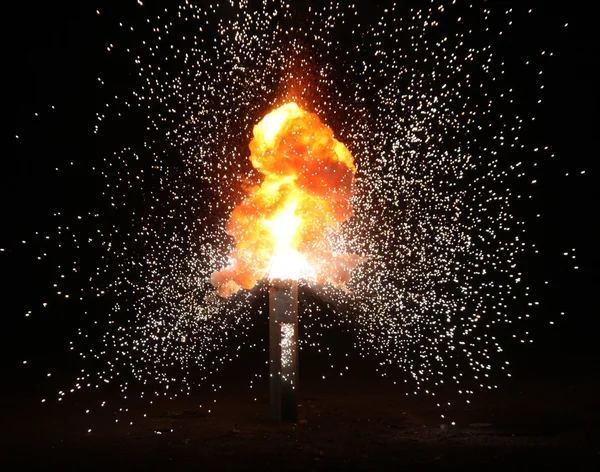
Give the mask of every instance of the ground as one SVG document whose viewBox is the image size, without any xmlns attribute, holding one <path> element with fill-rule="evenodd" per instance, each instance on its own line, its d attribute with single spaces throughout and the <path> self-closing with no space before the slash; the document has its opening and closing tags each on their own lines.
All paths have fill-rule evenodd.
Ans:
<svg viewBox="0 0 600 472">
<path fill-rule="evenodd" d="M 600 470 L 599 413 L 595 401 L 596 385 L 588 378 L 549 378 L 508 382 L 499 389 L 477 394 L 469 404 L 462 402 L 450 405 L 442 419 L 435 399 L 426 395 L 406 396 L 403 390 L 388 382 L 346 380 L 342 381 L 311 381 L 303 385 L 299 407 L 300 421 L 296 424 L 275 424 L 269 419 L 266 390 L 229 389 L 209 397 L 188 396 L 165 402 L 156 402 L 144 411 L 135 409 L 140 400 L 131 400 L 126 422 L 105 407 L 86 415 L 84 410 L 100 399 L 89 393 L 67 397 L 64 402 L 41 402 L 29 397 L 5 399 L 3 426 L 4 459 L 8 465 L 1 470 L 161 470 L 178 471 L 199 470 L 303 470 L 558 470 L 573 471 Z"/>
</svg>

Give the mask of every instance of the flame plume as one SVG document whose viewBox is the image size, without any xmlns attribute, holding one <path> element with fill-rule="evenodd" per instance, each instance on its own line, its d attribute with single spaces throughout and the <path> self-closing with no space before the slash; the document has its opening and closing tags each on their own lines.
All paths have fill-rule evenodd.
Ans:
<svg viewBox="0 0 600 472">
<path fill-rule="evenodd" d="M 253 140 L 249 143 L 251 164 L 264 176 L 261 184 L 250 189 L 247 196 L 233 211 L 226 230 L 234 239 L 235 245 L 226 268 L 213 274 L 211 281 L 221 296 L 227 297 L 242 288 L 251 290 L 261 278 L 282 279 L 304 279 L 341 284 L 349 280 L 350 272 L 363 258 L 356 255 L 334 253 L 329 240 L 330 234 L 352 215 L 351 199 L 356 169 L 351 154 L 345 145 L 334 138 L 332 130 L 322 122 L 316 114 L 307 112 L 292 101 L 268 113 L 253 129 Z"/>
</svg>

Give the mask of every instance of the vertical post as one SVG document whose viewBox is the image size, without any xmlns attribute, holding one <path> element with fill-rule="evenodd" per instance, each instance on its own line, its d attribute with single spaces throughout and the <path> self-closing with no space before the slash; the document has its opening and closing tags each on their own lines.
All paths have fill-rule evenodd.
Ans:
<svg viewBox="0 0 600 472">
<path fill-rule="evenodd" d="M 272 281 L 269 291 L 269 340 L 270 390 L 270 397 L 271 415 L 275 421 L 297 422 L 298 390 L 298 288 L 297 281 L 276 279 Z"/>
</svg>

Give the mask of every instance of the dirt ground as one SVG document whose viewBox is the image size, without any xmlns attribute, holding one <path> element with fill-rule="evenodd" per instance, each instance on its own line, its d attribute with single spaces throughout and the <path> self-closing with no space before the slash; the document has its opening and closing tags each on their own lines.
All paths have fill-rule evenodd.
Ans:
<svg viewBox="0 0 600 472">
<path fill-rule="evenodd" d="M 599 414 L 595 386 L 580 380 L 555 385 L 537 381 L 528 385 L 521 383 L 479 395 L 468 406 L 463 402 L 448 406 L 442 419 L 435 400 L 426 396 L 408 396 L 392 385 L 317 382 L 302 388 L 299 424 L 275 424 L 269 418 L 266 391 L 226 391 L 201 398 L 194 396 L 154 404 L 146 409 L 146 418 L 136 399 L 120 415 L 103 407 L 86 415 L 84 409 L 98 400 L 92 396 L 75 396 L 60 403 L 42 403 L 26 398 L 3 400 L 3 471 L 21 470 L 167 470 L 172 471 L 243 470 L 399 470 L 554 470 L 575 471 L 600 470 Z"/>
</svg>

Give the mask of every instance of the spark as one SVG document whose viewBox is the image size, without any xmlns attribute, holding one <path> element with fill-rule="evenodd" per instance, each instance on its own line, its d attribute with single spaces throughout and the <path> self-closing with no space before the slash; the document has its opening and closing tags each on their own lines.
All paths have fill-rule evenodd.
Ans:
<svg viewBox="0 0 600 472">
<path fill-rule="evenodd" d="M 312 336 L 301 340 L 301 348 L 325 349 L 317 339 L 333 326 L 348 328 L 356 335 L 356 350 L 377 357 L 383 375 L 391 368 L 405 372 L 414 391 L 434 392 L 448 382 L 468 396 L 477 388 L 494 388 L 492 371 L 506 372 L 501 346 L 494 331 L 501 324 L 511 324 L 536 302 L 520 268 L 520 254 L 529 249 L 524 222 L 515 215 L 514 207 L 531 196 L 531 190 L 518 182 L 540 185 L 534 166 L 548 148 L 529 149 L 520 139 L 532 119 L 519 115 L 515 102 L 519 81 L 496 46 L 524 16 L 483 2 L 433 2 L 412 10 L 400 2 L 364 3 L 330 2 L 322 3 L 264 0 L 257 10 L 246 0 L 211 3 L 187 1 L 158 11 L 138 2 L 144 22 L 121 23 L 119 36 L 108 43 L 106 54 L 126 60 L 137 70 L 137 88 L 114 94 L 117 81 L 99 76 L 97 85 L 108 93 L 106 106 L 99 110 L 94 131 L 100 138 L 143 113 L 144 139 L 129 143 L 94 169 L 104 182 L 102 209 L 56 227 L 61 246 L 98 248 L 103 261 L 92 273 L 82 272 L 79 260 L 60 267 L 69 280 L 80 280 L 82 299 L 101 298 L 111 305 L 105 317 L 89 329 L 102 331 L 101 346 L 86 344 L 87 330 L 79 330 L 79 354 L 103 366 L 97 370 L 82 371 L 73 389 L 119 381 L 120 372 L 129 371 L 139 383 L 154 381 L 154 396 L 188 392 L 242 352 L 254 323 L 251 300 L 257 276 L 245 285 L 238 280 L 228 299 L 218 297 L 210 279 L 225 267 L 237 271 L 242 261 L 235 256 L 235 241 L 226 230 L 229 217 L 266 175 L 248 150 L 254 127 L 272 110 L 291 100 L 319 118 L 345 145 L 355 164 L 354 191 L 346 196 L 353 211 L 326 240 L 332 254 L 356 254 L 362 262 L 338 284 L 307 280 L 307 287 L 318 295 L 337 316 L 333 324 L 322 305 L 307 300 L 301 310 L 301 322 Z M 268 267 L 276 275 L 285 265 L 310 266 L 297 251 L 290 254 L 291 232 L 299 225 L 297 200 L 264 224 L 284 242 L 286 255 Z M 264 124 L 266 144 L 273 144 L 283 119 L 272 115 Z M 58 297 L 69 298 L 63 274 L 54 286 Z M 539 69 L 528 74 L 544 78 Z"/>
</svg>

